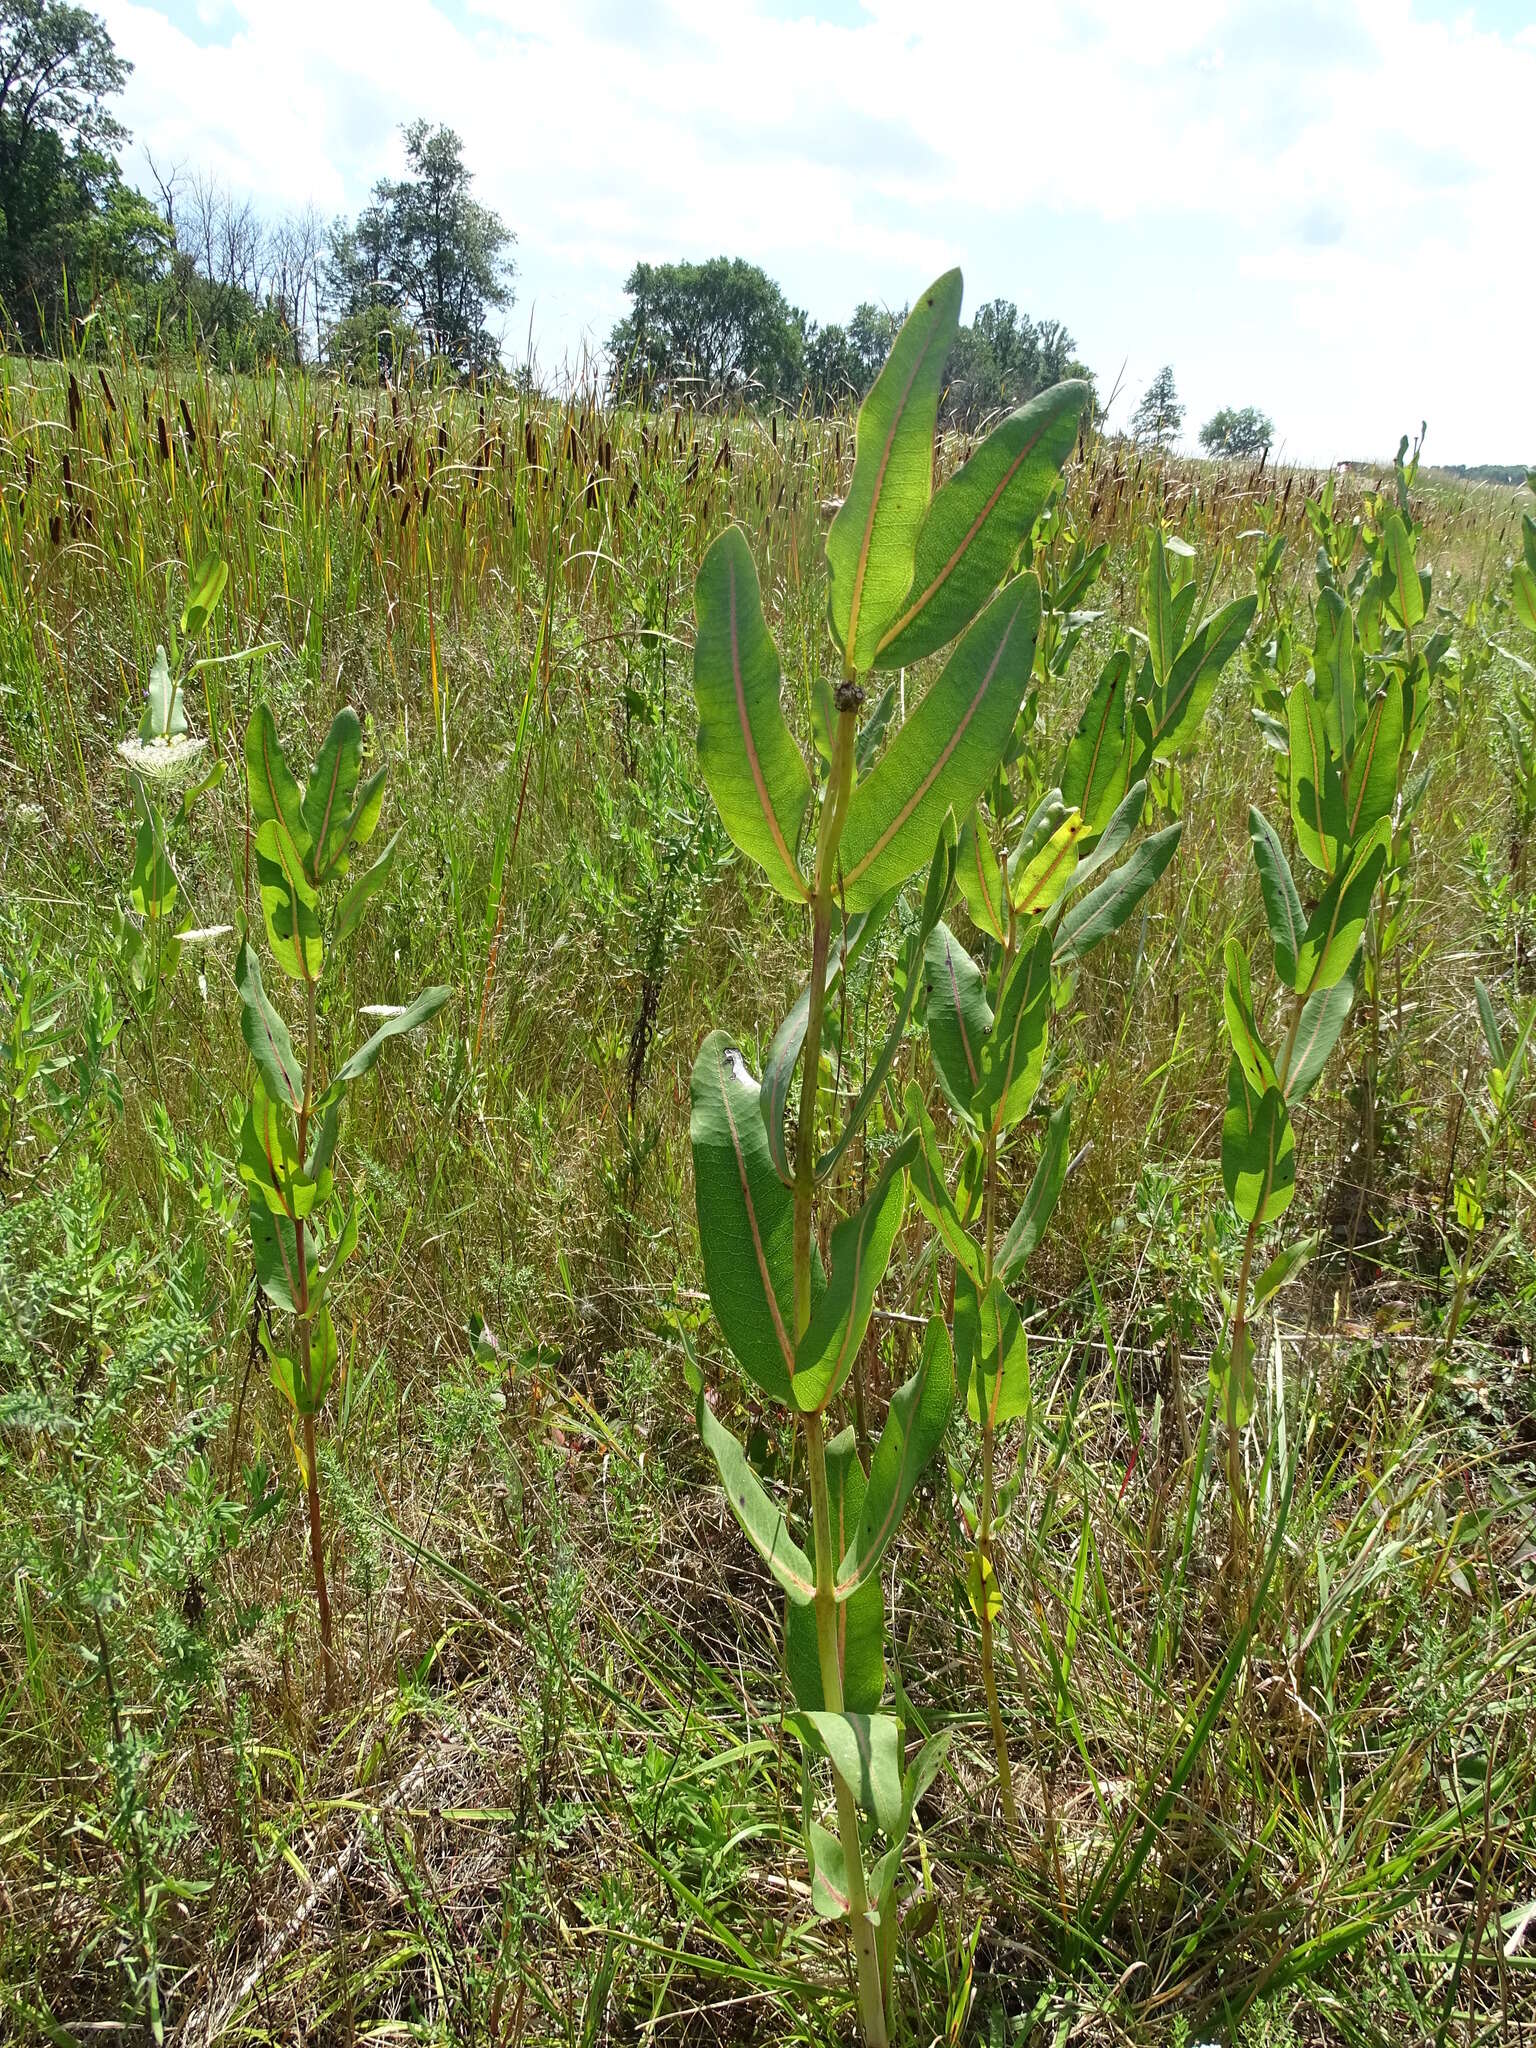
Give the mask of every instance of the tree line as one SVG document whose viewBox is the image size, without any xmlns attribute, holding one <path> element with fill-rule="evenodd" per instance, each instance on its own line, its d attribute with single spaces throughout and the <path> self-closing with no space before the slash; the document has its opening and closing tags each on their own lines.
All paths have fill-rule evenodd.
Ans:
<svg viewBox="0 0 1536 2048">
<path fill-rule="evenodd" d="M 760 266 L 723 256 L 703 262 L 638 263 L 625 283 L 632 310 L 614 326 L 609 338 L 610 379 L 618 395 L 637 400 L 688 394 L 708 401 L 756 399 L 796 402 L 804 395 L 820 410 L 862 398 L 882 364 L 909 309 L 860 302 L 846 323 L 819 324 L 789 302 L 781 288 Z M 1069 376 L 1093 380 L 1066 328 L 1056 320 L 1035 321 L 1000 297 L 981 306 L 969 325 L 961 325 L 945 365 L 943 414 L 952 425 L 976 426 Z"/>
<path fill-rule="evenodd" d="M 313 206 L 273 219 L 198 170 L 148 159 L 157 196 L 150 198 L 126 183 L 119 160 L 129 137 L 110 109 L 131 73 L 98 16 L 62 0 L 0 0 L 0 301 L 10 344 L 37 350 L 123 337 L 142 350 L 197 346 L 223 367 L 242 369 L 315 360 L 367 374 L 414 359 L 434 359 L 461 373 L 487 372 L 500 358 L 489 315 L 512 302 L 511 230 L 473 196 L 461 141 L 451 129 L 416 121 L 404 130 L 406 175 L 379 180 L 358 219 L 326 222 Z"/>
<path fill-rule="evenodd" d="M 125 339 L 142 352 L 195 346 L 222 367 L 244 370 L 314 361 L 370 380 L 425 364 L 472 376 L 499 369 L 502 349 L 491 319 L 514 303 L 513 233 L 499 215 L 476 198 L 459 136 L 420 120 L 404 128 L 405 175 L 379 179 L 357 218 L 326 221 L 313 205 L 272 219 L 201 171 L 148 158 L 155 195 L 148 198 L 123 179 L 120 158 L 129 136 L 110 110 L 131 72 L 98 16 L 65 0 L 0 0 L 0 303 L 9 344 L 36 350 Z M 624 286 L 631 307 L 608 336 L 608 381 L 615 399 L 647 403 L 682 396 L 706 403 L 807 403 L 821 411 L 858 401 L 873 381 L 909 308 L 860 302 L 845 323 L 817 323 L 758 265 L 722 255 L 702 262 L 636 263 Z M 942 417 L 947 425 L 975 429 L 1068 376 L 1094 381 L 1063 322 L 1034 318 L 999 296 L 959 327 L 945 365 Z M 1171 367 L 1162 368 L 1131 418 L 1131 436 L 1143 446 L 1171 448 L 1184 422 Z M 1248 457 L 1271 445 L 1274 425 L 1254 407 L 1222 409 L 1200 432 L 1208 454 Z"/>
</svg>

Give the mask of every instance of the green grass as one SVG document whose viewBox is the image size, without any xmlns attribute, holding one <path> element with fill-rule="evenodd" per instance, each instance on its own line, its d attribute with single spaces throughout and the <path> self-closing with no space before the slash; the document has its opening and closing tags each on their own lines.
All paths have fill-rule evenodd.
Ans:
<svg viewBox="0 0 1536 2048">
<path fill-rule="evenodd" d="M 168 2038 L 470 2042 L 838 2042 L 852 2027 L 849 1955 L 809 1911 L 775 1606 L 698 1449 L 681 1363 L 722 1355 L 700 1288 L 687 1136 L 687 1071 L 705 1030 L 728 1021 L 756 1060 L 794 987 L 801 935 L 733 858 L 694 770 L 689 662 L 694 566 L 728 517 L 747 526 L 790 678 L 825 661 L 819 510 L 848 474 L 850 424 L 637 416 L 455 392 L 385 396 L 102 365 L 10 363 L 0 394 L 0 1024 L 30 970 L 44 1059 L 18 1101 L 0 1203 L 0 2005 L 19 2041 L 89 2041 L 104 2022 L 143 2035 L 153 1979 Z M 1472 973 L 1511 993 L 1528 985 L 1530 912 L 1501 895 L 1512 809 L 1495 714 L 1517 636 L 1501 593 L 1518 533 L 1515 493 L 1427 481 L 1420 515 L 1467 682 L 1435 708 L 1400 1018 L 1394 1001 L 1374 1225 L 1350 1261 L 1359 1021 L 1299 1129 L 1298 1181 L 1326 1251 L 1261 1334 L 1253 1602 L 1224 1589 L 1218 1459 L 1198 1456 L 1218 1313 L 1205 1226 L 1230 1258 L 1236 1227 L 1220 1196 L 1221 946 L 1262 927 L 1245 834 L 1250 801 L 1280 813 L 1243 656 L 1231 667 L 1184 781 L 1185 841 L 1149 908 L 1083 972 L 1063 1042 L 1090 1143 L 1030 1275 L 1036 1414 L 1003 1565 L 999 1684 L 1026 1825 L 1001 1832 L 958 1533 L 942 1511 L 897 1553 L 892 1656 L 918 1724 L 957 1726 L 953 1765 L 921 1807 L 920 1878 L 898 1961 L 898 2007 L 914 2042 L 1496 2043 L 1536 2024 L 1536 1762 L 1536 1458 L 1528 1121 L 1489 1185 L 1514 1240 L 1474 1299 L 1448 1377 L 1435 1381 L 1443 1213 L 1463 1065 L 1480 1059 Z M 160 1084 L 109 933 L 130 860 L 131 804 L 114 761 L 185 562 L 214 546 L 232 565 L 216 651 L 272 643 L 254 662 L 208 669 L 192 722 L 233 763 L 253 692 L 312 744 L 345 698 L 392 769 L 385 830 L 404 827 L 397 884 L 358 935 L 321 1026 L 328 1053 L 354 1041 L 357 1008 L 450 981 L 453 1010 L 359 1088 L 347 1131 L 372 1207 L 340 1329 L 346 1374 L 322 1442 L 343 1685 L 325 1714 L 294 1451 L 252 1335 L 234 1116 L 247 1080 L 227 946 L 184 966 L 156 1028 Z M 1260 646 L 1293 617 L 1297 673 L 1311 632 L 1305 479 L 1146 463 L 1101 446 L 1071 476 L 1073 522 L 1112 556 L 1069 679 L 1041 691 L 1040 758 L 1070 726 L 1116 623 L 1134 618 L 1137 538 L 1162 509 L 1227 591 L 1251 587 L 1254 526 L 1283 519 L 1289 545 Z M 199 924 L 235 922 L 247 905 L 241 787 L 234 774 L 196 814 L 186 880 Z M 925 1295 L 924 1228 L 911 1221 L 886 1286 L 876 1384 L 900 1378 Z M 892 948 L 852 979 L 849 1017 L 880 1030 Z M 785 1480 L 790 1447 L 765 1434 L 754 1451 Z"/>
</svg>

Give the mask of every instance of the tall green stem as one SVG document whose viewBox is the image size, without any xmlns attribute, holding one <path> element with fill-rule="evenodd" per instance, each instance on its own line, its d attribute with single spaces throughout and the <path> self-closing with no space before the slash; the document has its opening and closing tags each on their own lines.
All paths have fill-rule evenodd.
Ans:
<svg viewBox="0 0 1536 2048">
<path fill-rule="evenodd" d="M 839 692 L 839 713 L 819 831 L 812 903 L 812 959 L 794 1173 L 794 1242 L 795 1325 L 797 1342 L 809 1326 L 811 1311 L 811 1246 L 815 1185 L 816 1105 L 837 852 L 851 786 L 860 692 L 847 680 Z M 830 1506 L 822 1416 L 814 1412 L 803 1417 L 813 1524 L 816 1579 L 815 1609 L 823 1704 L 830 1713 L 844 1710 Z M 834 1765 L 838 1829 L 846 1870 L 861 2022 L 867 2048 L 887 2048 L 888 2035 L 876 1930 L 869 1916 L 858 1816 L 852 1791 Z"/>
<path fill-rule="evenodd" d="M 312 1409 L 303 1415 L 303 1434 L 307 1482 L 307 1502 L 313 1571 L 320 1628 L 326 1699 L 329 1705 L 334 1694 L 335 1668 L 319 1492 L 315 1426 Z M 309 1294 L 305 1217 L 295 1218 L 295 1252 L 298 1280 L 299 1357 L 295 1364 L 307 1390 L 310 1376 L 312 1311 Z M 312 979 L 307 984 L 307 1040 L 304 1096 L 298 1119 L 298 1151 L 301 1164 L 307 1157 L 308 1128 L 312 1110 L 316 1031 L 316 985 Z"/>
<path fill-rule="evenodd" d="M 1234 1570 L 1243 1556 L 1247 1527 L 1246 1499 L 1240 1447 L 1239 1398 L 1245 1369 L 1244 1348 L 1247 1334 L 1248 1298 L 1253 1258 L 1261 1226 L 1258 1215 L 1248 1226 L 1232 1314 L 1228 1350 L 1224 1410 L 1227 1438 L 1227 1468 L 1231 1534 L 1227 1569 Z M 1304 1001 L 1298 996 L 1293 1003 L 1290 1020 L 1275 1079 L 1281 1093 L 1285 1093 Z"/>
<path fill-rule="evenodd" d="M 995 1754 L 1004 1818 L 1011 1828 L 1020 1822 L 996 1681 L 994 1636 L 989 1589 L 997 1583 L 992 1548 L 992 1525 L 995 1503 L 995 1445 L 994 1404 L 980 1388 L 978 1402 L 982 1431 L 982 1492 L 977 1536 L 978 1578 L 982 1678 Z M 998 1146 L 995 1131 L 987 1139 L 984 1175 L 985 1256 L 983 1299 L 989 1291 L 994 1277 Z M 1002 979 L 1005 983 L 1013 950 L 1011 940 L 1004 954 Z M 978 1356 L 973 1369 L 979 1372 L 982 1359 Z"/>
</svg>

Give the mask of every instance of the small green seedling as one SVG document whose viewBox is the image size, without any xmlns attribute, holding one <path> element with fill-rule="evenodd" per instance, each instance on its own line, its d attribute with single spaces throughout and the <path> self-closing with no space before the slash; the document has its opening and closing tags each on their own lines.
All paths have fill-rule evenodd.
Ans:
<svg viewBox="0 0 1536 2048">
<path fill-rule="evenodd" d="M 448 987 L 429 987 L 407 1007 L 397 1010 L 320 1085 L 317 1052 L 318 994 L 326 965 L 388 881 L 398 833 L 370 865 L 353 873 L 353 858 L 372 841 L 380 819 L 386 770 L 362 778 L 362 728 L 350 707 L 338 712 L 302 789 L 280 747 L 271 711 L 261 703 L 251 716 L 245 739 L 245 761 L 262 916 L 271 957 L 283 975 L 303 991 L 305 1053 L 301 1062 L 286 1023 L 264 989 L 258 956 L 247 933 L 238 948 L 235 977 L 242 1006 L 242 1033 L 257 1070 L 243 1122 L 240 1171 L 250 1190 L 249 1219 L 256 1281 L 269 1310 L 260 1327 L 272 1379 L 298 1424 L 293 1443 L 307 1493 L 311 1555 L 328 1697 L 335 1671 L 314 1432 L 339 1360 L 332 1300 L 338 1276 L 358 1244 L 357 1196 L 344 1206 L 335 1184 L 334 1161 L 342 1108 L 350 1087 L 371 1071 L 388 1041 L 425 1023 L 450 997 Z M 290 1317 L 295 1334 L 289 1349 L 273 1336 L 271 1310 Z"/>
<path fill-rule="evenodd" d="M 841 657 L 838 683 L 811 706 L 827 761 L 820 799 L 783 711 L 779 657 L 764 621 L 755 565 L 743 534 L 731 528 L 712 544 L 698 573 L 695 669 L 699 765 L 731 839 L 809 919 L 810 978 L 770 1046 L 761 1083 L 724 1030 L 707 1038 L 693 1067 L 691 1128 L 701 1249 L 710 1301 L 732 1352 L 749 1379 L 799 1421 L 806 1452 L 811 1547 L 800 1540 L 696 1382 L 698 1422 L 738 1521 L 787 1597 L 786 1657 L 807 1764 L 830 1758 L 836 1799 L 836 1832 L 805 1814 L 816 1912 L 851 1925 L 863 2038 L 875 2048 L 888 2042 L 901 1847 L 919 1794 L 943 1758 L 932 1742 L 908 1763 L 901 1721 L 879 1710 L 885 1687 L 881 1566 L 917 1481 L 942 1440 L 953 1403 L 953 1349 L 941 1314 L 929 1317 L 916 1372 L 894 1395 L 867 1473 L 850 1427 L 827 1439 L 826 1422 L 855 1362 L 901 1223 L 918 1134 L 909 1132 L 888 1154 L 862 1208 L 816 1231 L 818 1196 L 883 1088 L 915 1002 L 924 949 L 941 916 L 955 868 L 955 817 L 968 817 L 1008 746 L 1031 673 L 1041 602 L 1036 576 L 1008 574 L 1074 443 L 1087 385 L 1060 384 L 1003 421 L 935 495 L 934 436 L 945 362 L 958 325 L 962 278 L 952 270 L 919 298 L 860 412 L 851 486 L 827 533 L 830 626 Z M 828 994 L 923 867 L 928 878 L 895 1021 L 842 1128 L 822 1139 L 817 1085 Z M 860 734 L 868 675 L 916 665 L 954 643 L 945 666 L 877 754 L 895 692 Z M 797 1070 L 803 1076 L 792 1134 L 788 1106 Z M 873 1832 L 885 1849 L 865 1863 Z"/>
</svg>

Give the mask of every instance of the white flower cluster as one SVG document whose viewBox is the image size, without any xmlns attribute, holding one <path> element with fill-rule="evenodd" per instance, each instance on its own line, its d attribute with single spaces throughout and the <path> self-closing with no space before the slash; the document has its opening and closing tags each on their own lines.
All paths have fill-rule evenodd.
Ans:
<svg viewBox="0 0 1536 2048">
<path fill-rule="evenodd" d="M 147 781 L 166 787 L 177 787 L 186 781 L 207 744 L 205 738 L 184 735 L 173 738 L 146 741 L 136 736 L 118 742 L 117 753 L 129 771 Z"/>
</svg>

